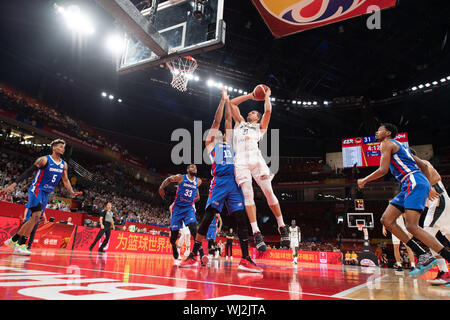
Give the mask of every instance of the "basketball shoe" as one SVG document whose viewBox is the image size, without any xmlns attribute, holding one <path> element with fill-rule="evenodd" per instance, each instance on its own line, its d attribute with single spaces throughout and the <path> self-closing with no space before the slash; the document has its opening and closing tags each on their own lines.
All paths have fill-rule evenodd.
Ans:
<svg viewBox="0 0 450 320">
<path fill-rule="evenodd" d="M 208 256 L 207 255 L 203 255 L 201 258 L 201 266 L 206 266 L 208 264 L 209 260 Z"/>
<path fill-rule="evenodd" d="M 395 271 L 398 272 L 403 272 L 403 269 L 401 263 L 396 263 L 394 266 Z"/>
<path fill-rule="evenodd" d="M 290 245 L 290 240 L 289 233 L 286 226 L 282 226 L 284 227 L 279 227 L 279 232 L 281 235 L 281 245 L 285 247 L 289 247 Z"/>
<path fill-rule="evenodd" d="M 31 250 L 30 252 L 25 244 L 23 245 L 17 245 L 15 248 L 13 253 L 15 254 L 24 255 L 31 255 Z"/>
<path fill-rule="evenodd" d="M 437 263 L 438 262 L 436 258 L 435 258 L 430 254 L 426 253 L 419 256 L 417 265 L 416 266 L 413 270 L 409 272 L 409 275 L 416 277 L 424 274 L 434 267 Z"/>
<path fill-rule="evenodd" d="M 12 241 L 12 238 L 7 239 L 4 243 L 4 245 L 5 245 L 11 249 L 15 249 L 16 245 L 17 247 L 17 242 Z"/>
<path fill-rule="evenodd" d="M 433 285 L 446 285 L 450 280 L 450 272 L 438 271 L 438 273 L 435 279 L 431 280 L 427 280 L 427 282 Z"/>
<path fill-rule="evenodd" d="M 249 256 L 245 257 L 247 258 L 241 258 L 238 268 L 238 269 L 250 272 L 258 273 L 262 273 L 263 272 L 263 268 L 259 267 L 253 262 Z"/>
<path fill-rule="evenodd" d="M 180 268 L 184 268 L 191 267 L 197 264 L 196 256 L 195 258 L 191 253 L 185 260 L 181 262 L 179 266 Z"/>
<path fill-rule="evenodd" d="M 263 237 L 261 233 L 259 232 L 258 232 L 254 234 L 254 239 L 256 247 L 259 252 L 264 252 L 267 250 L 267 246 L 263 240 Z"/>
</svg>

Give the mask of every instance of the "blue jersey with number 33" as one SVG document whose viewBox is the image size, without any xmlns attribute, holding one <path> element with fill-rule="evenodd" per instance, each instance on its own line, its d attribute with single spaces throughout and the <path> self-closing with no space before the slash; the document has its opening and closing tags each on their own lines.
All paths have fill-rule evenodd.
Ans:
<svg viewBox="0 0 450 320">
<path fill-rule="evenodd" d="M 189 180 L 189 178 L 185 174 L 182 181 L 178 186 L 178 187 L 175 200 L 175 205 L 179 207 L 184 207 L 191 206 L 194 204 L 194 200 L 197 192 L 198 186 L 198 181 L 196 177 L 195 177 L 193 181 Z"/>
</svg>

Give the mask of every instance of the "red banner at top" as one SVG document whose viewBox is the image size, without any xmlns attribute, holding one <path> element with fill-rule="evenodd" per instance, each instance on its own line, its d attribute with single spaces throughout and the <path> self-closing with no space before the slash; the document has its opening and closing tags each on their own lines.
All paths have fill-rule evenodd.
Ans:
<svg viewBox="0 0 450 320">
<path fill-rule="evenodd" d="M 396 5 L 396 0 L 298 0 L 251 0 L 263 18 L 273 35 L 277 38 L 289 35 L 344 20 L 370 13 L 376 10 L 380 10 L 392 7 Z"/>
</svg>

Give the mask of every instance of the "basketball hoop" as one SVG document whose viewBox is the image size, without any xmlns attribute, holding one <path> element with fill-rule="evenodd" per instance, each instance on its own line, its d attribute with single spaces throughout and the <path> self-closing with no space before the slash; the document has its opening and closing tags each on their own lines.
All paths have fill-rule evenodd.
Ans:
<svg viewBox="0 0 450 320">
<path fill-rule="evenodd" d="M 363 231 L 364 224 L 362 223 L 357 223 L 357 227 L 359 231 Z"/>
<path fill-rule="evenodd" d="M 197 69 L 198 65 L 196 59 L 190 56 L 185 56 L 187 57 L 182 57 L 176 58 L 166 63 L 166 65 L 170 70 L 173 76 L 172 80 L 171 85 L 178 90 L 183 92 L 186 91 L 188 82 L 190 80 L 193 78 L 193 72 Z"/>
</svg>

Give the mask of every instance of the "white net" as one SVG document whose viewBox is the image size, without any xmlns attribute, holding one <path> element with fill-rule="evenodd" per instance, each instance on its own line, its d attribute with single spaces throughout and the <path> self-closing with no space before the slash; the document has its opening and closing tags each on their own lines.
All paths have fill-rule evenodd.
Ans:
<svg viewBox="0 0 450 320">
<path fill-rule="evenodd" d="M 193 58 L 188 56 L 186 57 L 177 58 L 171 61 L 166 63 L 167 66 L 171 71 L 173 77 L 172 80 L 171 85 L 178 90 L 183 92 L 187 90 L 187 85 L 189 80 L 193 79 L 193 74 L 196 69 L 198 65 L 196 60 Z"/>
</svg>

